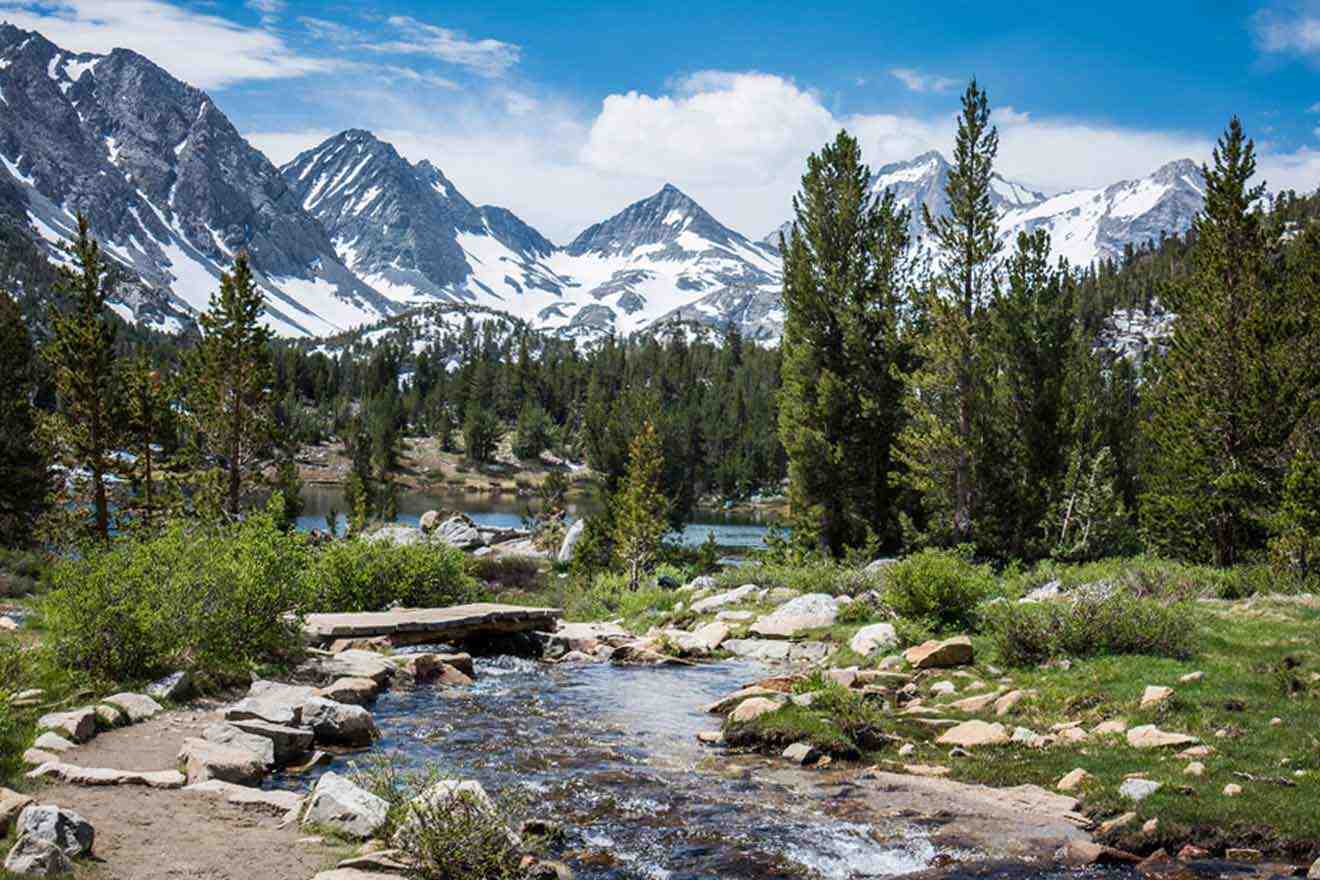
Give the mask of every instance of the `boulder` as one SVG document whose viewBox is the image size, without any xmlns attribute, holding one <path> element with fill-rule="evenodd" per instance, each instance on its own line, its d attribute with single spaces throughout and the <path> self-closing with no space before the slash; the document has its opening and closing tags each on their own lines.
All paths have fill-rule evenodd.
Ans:
<svg viewBox="0 0 1320 880">
<path fill-rule="evenodd" d="M 190 696 L 193 690 L 191 676 L 187 671 L 178 671 L 162 678 L 149 685 L 145 690 L 146 694 L 154 699 L 172 702 L 180 702 Z"/>
<path fill-rule="evenodd" d="M 425 533 L 429 533 L 433 531 L 440 522 L 442 515 L 440 511 L 432 509 L 423 513 L 419 519 L 419 528 Z"/>
<path fill-rule="evenodd" d="M 562 648 L 565 652 L 575 650 L 590 654 L 602 643 L 614 644 L 633 639 L 633 634 L 618 624 L 605 622 L 587 623 L 565 622 L 561 621 L 553 634 L 548 634 L 545 638 L 549 644 Z"/>
<path fill-rule="evenodd" d="M 815 762 L 820 756 L 820 751 L 808 743 L 800 742 L 788 746 L 782 754 L 784 758 L 796 764 L 804 766 Z"/>
<path fill-rule="evenodd" d="M 475 683 L 472 678 L 457 668 L 446 663 L 439 663 L 434 679 L 435 682 L 448 687 L 466 687 Z"/>
<path fill-rule="evenodd" d="M 732 623 L 744 623 L 756 618 L 755 612 L 744 610 L 727 610 L 718 612 L 715 617 L 717 621 Z"/>
<path fill-rule="evenodd" d="M 563 539 L 556 558 L 559 563 L 566 564 L 572 561 L 578 544 L 584 532 L 586 519 L 579 519 L 570 526 Z"/>
<path fill-rule="evenodd" d="M 708 575 L 703 575 L 695 578 L 685 586 L 680 588 L 680 592 L 694 592 L 713 589 L 718 585 L 716 579 Z"/>
<path fill-rule="evenodd" d="M 15 828 L 16 836 L 27 837 L 55 846 L 71 859 L 92 852 L 95 833 L 92 825 L 76 812 L 53 805 L 32 805 L 25 808 L 19 816 Z"/>
<path fill-rule="evenodd" d="M 210 725 L 204 730 L 202 738 L 211 742 L 243 749 L 255 755 L 267 770 L 275 765 L 275 749 L 272 740 L 256 734 L 247 732 L 228 722 L 218 722 Z"/>
<path fill-rule="evenodd" d="M 374 679 L 355 677 L 343 677 L 335 680 L 332 684 L 317 690 L 314 695 L 340 703 L 362 706 L 375 699 L 379 691 L 379 686 Z"/>
<path fill-rule="evenodd" d="M 990 692 L 990 693 L 968 697 L 949 704 L 947 708 L 970 714 L 975 714 L 983 711 L 993 703 L 1002 695 L 998 692 Z"/>
<path fill-rule="evenodd" d="M 278 725 L 295 727 L 300 725 L 302 708 L 305 701 L 315 695 L 315 688 L 309 686 L 291 685 L 259 679 L 251 685 L 247 697 L 227 709 L 225 713 L 225 719 L 232 722 L 248 720 L 258 720 Z"/>
<path fill-rule="evenodd" d="M 213 779 L 245 785 L 259 784 L 268 766 L 261 757 L 248 749 L 235 745 L 214 742 L 199 738 L 190 738 L 184 741 L 178 756 L 188 783 L 193 784 Z"/>
<path fill-rule="evenodd" d="M 1229 783 L 1224 788 L 1222 793 L 1226 797 L 1236 797 L 1242 794 L 1243 790 L 1241 786 L 1235 783 Z"/>
<path fill-rule="evenodd" d="M 0 838 L 7 836 L 11 827 L 23 810 L 34 803 L 34 798 L 0 786 Z"/>
<path fill-rule="evenodd" d="M 853 636 L 849 643 L 849 648 L 860 656 L 868 657 L 876 653 L 896 647 L 899 643 L 899 639 L 895 629 L 890 623 L 876 623 L 861 628 Z"/>
<path fill-rule="evenodd" d="M 1060 791 L 1070 792 L 1075 790 L 1092 778 L 1090 773 L 1081 768 L 1076 768 L 1061 778 L 1055 787 Z"/>
<path fill-rule="evenodd" d="M 726 714 L 738 706 L 741 702 L 752 697 L 764 697 L 773 698 L 782 697 L 782 692 L 754 685 L 730 694 L 706 706 L 706 711 L 713 714 Z"/>
<path fill-rule="evenodd" d="M 1141 861 L 1140 857 L 1090 841 L 1080 840 L 1071 840 L 1058 849 L 1054 857 L 1057 862 L 1076 867 L 1095 865 L 1134 865 Z"/>
<path fill-rule="evenodd" d="M 778 701 L 764 697 L 751 697 L 742 701 L 729 715 L 729 721 L 736 723 L 744 723 L 778 709 L 782 704 Z"/>
<path fill-rule="evenodd" d="M 421 529 L 404 525 L 390 524 L 379 527 L 366 536 L 371 541 L 381 541 L 403 546 L 424 542 L 426 538 Z"/>
<path fill-rule="evenodd" d="M 1163 686 L 1156 686 L 1152 685 L 1146 687 L 1143 693 L 1140 704 L 1142 708 L 1146 708 L 1157 705 L 1166 701 L 1173 696 L 1174 692 L 1172 688 Z"/>
<path fill-rule="evenodd" d="M 466 516 L 460 514 L 447 518 L 437 526 L 430 537 L 462 550 L 468 550 L 483 546 L 486 542 L 471 519 Z"/>
<path fill-rule="evenodd" d="M 725 641 L 721 647 L 736 656 L 744 658 L 765 661 L 788 661 L 793 645 L 785 641 L 758 639 L 731 639 Z"/>
<path fill-rule="evenodd" d="M 727 606 L 744 602 L 754 601 L 762 595 L 763 591 L 754 584 L 746 584 L 737 588 L 719 593 L 699 600 L 692 604 L 692 611 L 696 613 L 703 613 Z"/>
<path fill-rule="evenodd" d="M 305 728 L 291 727 L 272 723 L 257 719 L 229 721 L 228 723 L 247 734 L 262 737 L 270 741 L 273 747 L 274 758 L 276 765 L 285 765 L 311 750 L 315 739 L 312 731 Z"/>
<path fill-rule="evenodd" d="M 1002 724 L 973 720 L 961 723 L 949 729 L 936 740 L 937 744 L 969 748 L 1007 743 L 1010 739 L 1010 734 Z"/>
<path fill-rule="evenodd" d="M 1127 722 L 1122 719 L 1113 719 L 1101 723 L 1092 729 L 1091 733 L 1098 736 L 1115 735 L 1121 735 L 1127 732 Z"/>
<path fill-rule="evenodd" d="M 885 572 L 885 570 L 894 565 L 898 564 L 899 560 L 895 558 L 879 558 L 866 565 L 863 570 L 864 574 L 872 576 L 878 576 Z"/>
<path fill-rule="evenodd" d="M 1204 763 L 1197 761 L 1191 761 L 1183 770 L 1184 775 L 1196 777 L 1201 777 L 1205 774 L 1206 770 Z"/>
<path fill-rule="evenodd" d="M 817 593 L 800 596 L 784 603 L 771 613 L 758 620 L 749 628 L 754 634 L 772 638 L 792 638 L 807 630 L 823 628 L 833 625 L 837 617 L 839 605 L 829 594 Z"/>
<path fill-rule="evenodd" d="M 1162 788 L 1162 784 L 1154 781 L 1140 778 L 1126 779 L 1120 786 L 1118 792 L 1121 796 L 1133 801 L 1140 802 L 1156 792 Z"/>
<path fill-rule="evenodd" d="M 374 651 L 358 649 L 349 649 L 335 654 L 329 657 L 319 657 L 303 665 L 303 669 L 327 682 L 344 677 L 370 678 L 383 686 L 394 675 L 395 665 L 390 659 Z M 295 686 L 283 685 L 288 688 Z"/>
<path fill-rule="evenodd" d="M 1198 683 L 1204 679 L 1204 671 L 1195 671 L 1184 675 L 1179 678 L 1179 683 L 1184 684 L 1193 684 Z"/>
<path fill-rule="evenodd" d="M 131 723 L 138 723 L 151 719 L 163 711 L 163 707 L 148 695 L 124 692 L 105 698 L 104 702 L 121 710 L 127 716 Z"/>
<path fill-rule="evenodd" d="M 685 654 L 705 655 L 717 650 L 730 634 L 729 626 L 721 622 L 713 622 L 704 625 L 692 632 L 676 635 L 675 641 Z"/>
<path fill-rule="evenodd" d="M 3 865 L 5 871 L 15 876 L 53 877 L 71 874 L 74 866 L 68 856 L 56 846 L 46 841 L 27 835 L 21 835 L 7 855 Z"/>
<path fill-rule="evenodd" d="M 97 731 L 97 719 L 94 707 L 84 707 L 70 711 L 43 715 L 38 719 L 38 728 L 42 730 L 51 730 L 77 743 L 85 742 L 95 736 Z"/>
<path fill-rule="evenodd" d="M 348 705 L 313 696 L 303 704 L 301 715 L 303 724 L 312 730 L 316 741 L 340 745 L 355 746 L 369 745 L 379 734 L 371 714 L 360 706 Z"/>
<path fill-rule="evenodd" d="M 996 717 L 1002 717 L 1012 712 L 1020 702 L 1028 696 L 1028 692 L 1021 690 L 1013 690 L 998 697 L 994 704 Z"/>
<path fill-rule="evenodd" d="M 904 654 L 906 661 L 916 669 L 948 668 L 972 664 L 974 658 L 973 645 L 967 636 L 957 636 L 943 641 L 932 640 L 907 650 Z"/>
<path fill-rule="evenodd" d="M 1311 866 L 1307 875 L 1308 880 L 1320 880 L 1320 857 Z"/>
<path fill-rule="evenodd" d="M 327 772 L 318 781 L 308 801 L 302 820 L 303 827 L 323 828 L 348 837 L 360 839 L 369 838 L 381 828 L 387 820 L 388 804 L 385 800 L 361 788 L 339 774 Z"/>
<path fill-rule="evenodd" d="M 1141 749 L 1179 747 L 1196 744 L 1200 741 L 1195 737 L 1185 734 L 1161 731 L 1156 725 L 1145 725 L 1130 729 L 1127 733 L 1126 738 L 1130 746 Z"/>
</svg>

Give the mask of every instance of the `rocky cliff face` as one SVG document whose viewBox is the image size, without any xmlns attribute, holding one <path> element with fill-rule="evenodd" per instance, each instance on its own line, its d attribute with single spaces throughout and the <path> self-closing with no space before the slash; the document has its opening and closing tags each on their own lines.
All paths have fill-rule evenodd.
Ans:
<svg viewBox="0 0 1320 880">
<path fill-rule="evenodd" d="M 140 55 L 122 48 L 104 56 L 67 53 L 38 34 L 3 25 L 0 40 L 0 161 L 21 189 L 29 222 L 41 238 L 54 245 L 69 240 L 75 232 L 74 214 L 84 212 L 110 258 L 127 267 L 148 286 L 162 292 L 177 311 L 185 315 L 202 309 L 238 250 L 247 249 L 271 303 L 271 320 L 282 333 L 319 335 L 386 312 L 392 305 L 353 276 L 339 261 L 322 226 L 304 212 L 274 166 L 244 140 L 206 94 L 179 81 Z"/>
</svg>

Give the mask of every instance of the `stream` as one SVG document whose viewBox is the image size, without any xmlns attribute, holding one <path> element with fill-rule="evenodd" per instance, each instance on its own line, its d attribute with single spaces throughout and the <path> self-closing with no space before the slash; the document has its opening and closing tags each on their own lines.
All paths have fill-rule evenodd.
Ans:
<svg viewBox="0 0 1320 880">
<path fill-rule="evenodd" d="M 553 667 L 515 657 L 478 659 L 476 685 L 458 691 L 427 687 L 384 692 L 372 709 L 382 735 L 371 753 L 388 754 L 413 770 L 437 770 L 443 777 L 479 780 L 498 801 L 526 803 L 528 815 L 553 820 L 564 828 L 568 838 L 554 855 L 569 864 L 578 878 L 681 880 L 700 878 L 817 878 L 825 880 L 890 876 L 928 868 L 937 851 L 919 827 L 897 821 L 882 838 L 875 827 L 829 816 L 825 791 L 771 781 L 765 758 L 724 756 L 696 742 L 697 731 L 718 729 L 718 718 L 701 710 L 704 705 L 768 673 L 764 667 L 748 662 L 725 662 L 694 667 L 653 668 L 595 664 Z M 306 776 L 274 778 L 271 784 L 299 789 L 315 783 Z"/>
</svg>

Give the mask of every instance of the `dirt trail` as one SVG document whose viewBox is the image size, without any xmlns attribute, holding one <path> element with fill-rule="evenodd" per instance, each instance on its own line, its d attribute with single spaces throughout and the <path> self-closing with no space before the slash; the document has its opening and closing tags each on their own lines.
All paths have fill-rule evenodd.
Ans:
<svg viewBox="0 0 1320 880">
<path fill-rule="evenodd" d="M 314 841 L 296 825 L 281 828 L 282 820 L 200 796 L 134 786 L 87 787 L 53 783 L 32 791 L 39 803 L 51 803 L 74 810 L 92 823 L 96 834 L 93 859 L 86 876 L 107 880 L 308 880 L 346 855 L 345 850 Z M 141 724 L 104 733 L 61 758 L 79 766 L 142 771 L 172 769 L 182 740 L 198 734 L 221 715 L 216 706 L 202 706 L 168 713 Z"/>
</svg>

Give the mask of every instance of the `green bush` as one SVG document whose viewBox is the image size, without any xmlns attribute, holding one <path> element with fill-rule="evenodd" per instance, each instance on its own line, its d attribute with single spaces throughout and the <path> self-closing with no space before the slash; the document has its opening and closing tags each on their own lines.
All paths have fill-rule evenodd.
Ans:
<svg viewBox="0 0 1320 880">
<path fill-rule="evenodd" d="M 310 612 L 359 612 L 380 610 L 394 604 L 415 608 L 460 604 L 481 600 L 485 593 L 467 571 L 466 558 L 462 551 L 444 544 L 426 542 L 404 545 L 366 537 L 333 542 L 316 554 L 305 574 L 306 592 L 304 610 Z"/>
<path fill-rule="evenodd" d="M 1185 659 L 1192 655 L 1197 637 L 1194 608 L 1188 603 L 1168 604 L 1160 600 L 1138 597 L 1117 591 L 1107 595 L 1085 595 L 1071 601 L 1053 601 L 1034 603 L 996 602 L 982 609 L 984 630 L 990 634 L 1002 662 L 1014 666 L 1034 665 L 1058 657 L 1083 658 L 1106 655 L 1143 655 Z"/>
<path fill-rule="evenodd" d="M 1105 583 L 1137 597 L 1154 598 L 1174 602 L 1197 598 L 1237 599 L 1269 592 L 1303 592 L 1313 587 L 1300 578 L 1280 576 L 1267 565 L 1241 565 L 1226 569 L 1187 563 L 1150 556 L 1103 559 L 1088 564 L 1072 565 L 1046 561 L 1035 566 L 1030 572 L 1009 578 L 1013 585 L 1008 595 L 1022 595 L 1053 580 L 1058 580 L 1065 591 L 1083 585 Z"/>
<path fill-rule="evenodd" d="M 606 572 L 596 575 L 588 581 L 574 579 L 564 591 L 561 604 L 568 620 L 598 620 L 619 617 L 638 619 L 649 616 L 658 618 L 671 611 L 684 594 L 654 585 L 653 579 L 646 581 L 636 590 L 630 588 L 628 578 L 622 574 Z"/>
<path fill-rule="evenodd" d="M 52 591 L 40 606 L 48 633 L 46 643 L 60 664 L 106 682 L 133 682 L 176 668 L 193 667 L 214 671 L 237 671 L 259 660 L 289 653 L 299 646 L 299 624 L 285 615 L 302 609 L 302 578 L 310 555 L 303 537 L 282 532 L 270 511 L 253 514 L 240 524 L 219 528 L 173 523 L 148 540 L 121 539 L 82 558 L 62 561 L 51 570 Z"/>
<path fill-rule="evenodd" d="M 919 622 L 936 631 L 967 630 L 974 625 L 976 607 L 997 592 L 998 582 L 988 567 L 975 565 L 963 555 L 952 551 L 924 550 L 885 568 L 884 602 L 903 618 Z"/>
</svg>

